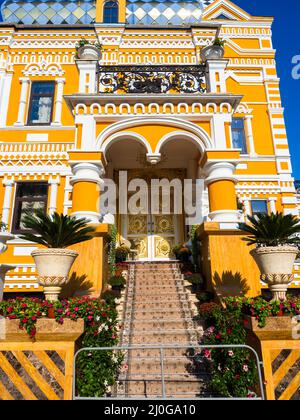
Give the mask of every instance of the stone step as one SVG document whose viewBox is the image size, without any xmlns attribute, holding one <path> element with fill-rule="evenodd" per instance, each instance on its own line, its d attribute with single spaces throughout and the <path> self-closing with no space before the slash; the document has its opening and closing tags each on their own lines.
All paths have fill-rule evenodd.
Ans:
<svg viewBox="0 0 300 420">
<path fill-rule="evenodd" d="M 154 329 L 158 331 L 168 330 L 172 330 L 185 329 L 187 326 L 187 322 L 183 319 L 179 318 L 181 319 L 175 320 L 156 320 L 152 321 L 138 320 L 134 320 L 131 325 L 131 328 L 134 329 L 141 331 L 149 331 L 149 329 Z"/>
<path fill-rule="evenodd" d="M 176 309 L 180 312 L 182 310 L 182 306 L 179 300 L 175 301 L 169 302 L 166 301 L 162 302 L 154 302 L 152 301 L 147 303 L 143 302 L 139 303 L 140 302 L 135 302 L 134 305 L 134 310 L 155 310 L 153 309 L 160 311 Z"/>
<path fill-rule="evenodd" d="M 147 300 L 147 295 L 139 296 L 135 297 L 134 301 L 136 306 L 136 304 L 148 304 L 149 300 L 151 300 L 151 303 L 160 304 L 160 306 L 163 306 L 168 303 L 176 302 L 178 303 L 179 302 L 184 298 L 177 295 L 171 294 L 173 295 L 167 296 L 160 296 L 158 295 L 154 297 L 148 297 L 148 299 Z"/>
<path fill-rule="evenodd" d="M 194 398 L 206 394 L 205 378 L 203 379 L 187 375 L 184 377 L 176 375 L 172 378 L 167 376 L 165 380 L 165 389 L 167 398 Z M 162 398 L 162 385 L 161 378 L 151 378 L 148 377 L 144 379 L 132 378 L 126 382 L 126 396 L 130 397 L 131 396 L 145 398 Z"/>
<path fill-rule="evenodd" d="M 168 311 L 164 308 L 159 309 L 161 310 L 156 309 L 155 311 L 151 310 L 142 310 L 136 311 L 136 309 L 133 313 L 133 320 L 147 320 L 152 321 L 164 319 L 165 320 L 177 318 L 182 314 L 182 310 L 177 309 L 177 310 L 173 309 Z"/>
<path fill-rule="evenodd" d="M 163 292 L 168 293 L 176 291 L 176 286 L 166 285 L 160 285 L 155 288 L 155 292 L 158 293 Z M 141 292 L 145 293 L 149 292 L 150 293 L 154 291 L 153 288 L 153 286 L 149 285 L 137 285 L 135 288 L 135 292 L 139 293 Z"/>
<path fill-rule="evenodd" d="M 134 294 L 135 298 L 139 297 L 143 298 L 148 297 L 148 300 L 151 300 L 152 298 L 161 297 L 164 299 L 170 296 L 178 297 L 176 296 L 182 297 L 186 297 L 186 292 L 184 291 L 182 292 L 175 289 L 173 292 L 162 292 L 154 290 L 153 293 L 144 293 L 140 291 L 135 293 Z"/>
<path fill-rule="evenodd" d="M 190 343 L 190 339 L 191 335 L 196 336 L 200 341 L 200 333 L 194 330 L 190 332 L 186 330 L 182 330 L 172 331 L 174 330 L 166 331 L 156 331 L 148 333 L 144 333 L 134 330 L 130 335 L 130 344 L 133 345 L 141 344 L 148 345 L 161 345 L 182 344 L 184 345 Z"/>
<path fill-rule="evenodd" d="M 165 358 L 175 358 L 180 359 L 183 357 L 193 357 L 195 353 L 200 352 L 195 349 L 191 343 L 189 347 L 188 343 L 186 346 L 177 348 L 176 346 L 169 348 L 164 348 L 163 353 Z M 158 348 L 148 349 L 150 348 L 139 348 L 133 349 L 128 351 L 128 357 L 133 360 L 137 358 L 143 360 L 149 358 L 160 358 L 160 349 Z"/>
<path fill-rule="evenodd" d="M 171 375 L 178 374 L 182 375 L 191 374 L 199 375 L 207 372 L 204 371 L 200 372 L 195 364 L 194 364 L 192 359 L 189 360 L 187 357 L 168 359 L 163 359 L 164 375 Z M 144 375 L 150 378 L 155 374 L 161 374 L 161 370 L 162 368 L 160 358 L 157 357 L 153 358 L 142 358 L 138 359 L 130 360 L 130 376 L 135 376 L 139 374 Z"/>
</svg>

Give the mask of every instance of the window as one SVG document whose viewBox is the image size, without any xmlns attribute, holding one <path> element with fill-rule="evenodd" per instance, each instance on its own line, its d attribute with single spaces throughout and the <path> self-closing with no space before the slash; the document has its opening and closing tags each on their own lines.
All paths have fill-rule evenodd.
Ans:
<svg viewBox="0 0 300 420">
<path fill-rule="evenodd" d="M 260 214 L 268 214 L 268 208 L 267 201 L 265 200 L 253 200 L 251 201 L 252 209 L 252 215 L 254 216 Z"/>
<path fill-rule="evenodd" d="M 242 150 L 241 153 L 243 154 L 247 154 L 246 135 L 245 137 L 244 119 L 242 118 L 233 118 L 232 123 L 232 129 L 233 147 Z"/>
<path fill-rule="evenodd" d="M 119 15 L 119 9 L 118 2 L 114 1 L 106 1 L 104 5 L 103 20 L 104 23 L 112 24 L 114 23 L 118 23 L 119 19 L 118 13 Z"/>
<path fill-rule="evenodd" d="M 28 121 L 28 125 L 49 125 L 52 121 L 53 106 L 54 100 L 55 82 L 32 82 L 30 102 L 29 106 Z"/>
<path fill-rule="evenodd" d="M 33 213 L 37 210 L 43 209 L 46 213 L 48 197 L 48 184 L 43 182 L 23 182 L 17 184 L 16 190 L 15 207 L 12 226 L 12 231 L 17 234 L 25 231 L 23 224 L 22 223 L 22 218 L 25 212 Z"/>
</svg>

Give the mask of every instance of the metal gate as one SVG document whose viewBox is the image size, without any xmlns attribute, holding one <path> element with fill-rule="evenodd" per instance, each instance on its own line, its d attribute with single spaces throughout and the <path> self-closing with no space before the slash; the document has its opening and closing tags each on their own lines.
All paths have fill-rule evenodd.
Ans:
<svg viewBox="0 0 300 420">
<path fill-rule="evenodd" d="M 209 377 L 201 369 L 201 364 L 197 363 L 201 360 L 204 351 L 223 350 L 233 351 L 237 349 L 243 349 L 249 351 L 252 356 L 257 368 L 259 381 L 257 395 L 255 394 L 252 399 L 257 400 L 265 400 L 262 376 L 262 366 L 257 353 L 253 348 L 246 345 L 195 345 L 186 346 L 180 345 L 150 346 L 133 346 L 90 348 L 82 348 L 75 354 L 74 363 L 73 400 L 99 400 L 103 399 L 128 400 L 132 399 L 139 400 L 149 399 L 166 400 L 222 400 L 229 399 L 207 393 L 202 387 L 209 383 Z M 76 365 L 79 357 L 83 352 L 87 352 L 90 358 L 97 352 L 104 352 L 109 353 L 109 357 L 121 356 L 127 369 L 119 371 L 115 386 L 100 397 L 93 396 L 89 397 L 80 396 L 76 391 Z M 141 369 L 146 369 L 148 366 L 151 371 L 143 374 Z M 234 400 L 245 399 L 232 396 Z M 185 371 L 181 372 L 181 366 L 185 366 Z"/>
</svg>

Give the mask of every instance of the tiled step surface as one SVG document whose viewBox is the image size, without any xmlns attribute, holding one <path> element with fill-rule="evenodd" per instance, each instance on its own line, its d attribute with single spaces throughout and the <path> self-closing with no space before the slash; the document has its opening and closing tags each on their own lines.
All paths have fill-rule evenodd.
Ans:
<svg viewBox="0 0 300 420">
<path fill-rule="evenodd" d="M 193 318 L 192 304 L 189 300 L 179 265 L 175 262 L 152 263 L 148 262 L 132 264 L 131 271 L 134 275 L 127 298 L 129 300 L 124 323 L 127 327 L 125 333 L 126 340 L 125 344 L 137 348 L 127 352 L 128 371 L 126 375 L 125 397 L 147 397 L 152 398 L 161 397 L 161 354 L 159 349 L 147 348 L 153 346 L 171 347 L 163 350 L 163 359 L 166 393 L 168 397 L 176 397 L 185 398 L 194 397 L 204 389 L 204 372 L 197 371 L 196 376 L 191 349 L 201 340 L 202 330 L 194 323 Z"/>
</svg>

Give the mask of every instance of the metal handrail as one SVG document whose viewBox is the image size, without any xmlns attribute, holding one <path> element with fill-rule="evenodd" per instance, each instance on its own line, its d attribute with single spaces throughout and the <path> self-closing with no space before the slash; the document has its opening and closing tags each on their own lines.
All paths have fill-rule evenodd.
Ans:
<svg viewBox="0 0 300 420">
<path fill-rule="evenodd" d="M 165 350 L 176 349 L 196 350 L 217 349 L 247 349 L 254 355 L 258 371 L 259 383 L 261 397 L 253 398 L 253 400 L 264 400 L 265 397 L 262 374 L 263 362 L 259 360 L 259 356 L 255 349 L 247 345 L 206 345 L 163 345 L 127 346 L 82 348 L 75 353 L 73 369 L 74 373 L 73 388 L 73 400 L 100 400 L 107 399 L 107 397 L 82 397 L 76 395 L 76 362 L 79 355 L 84 352 L 109 351 L 120 351 L 118 352 L 137 350 L 159 350 L 160 357 L 156 359 L 160 360 L 161 370 L 161 382 L 162 387 L 161 398 L 155 398 L 158 400 L 187 400 L 185 399 L 194 400 L 225 400 L 229 399 L 236 400 L 248 400 L 245 398 L 224 398 L 214 397 L 208 398 L 204 397 L 184 398 L 173 398 L 167 397 L 166 389 L 165 368 L 164 362 L 165 358 Z M 111 397 L 115 400 L 131 400 L 134 398 L 140 400 L 144 400 L 148 398 L 144 397 Z M 146 381 L 148 380 L 142 379 L 141 381 Z M 149 374 L 149 376 L 153 376 L 153 374 Z M 148 381 L 152 381 L 150 377 Z M 168 374 L 170 377 L 172 374 Z M 175 374 L 179 376 L 181 374 Z"/>
</svg>

